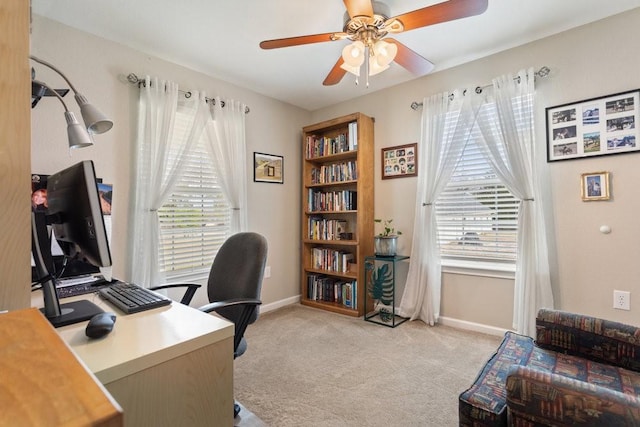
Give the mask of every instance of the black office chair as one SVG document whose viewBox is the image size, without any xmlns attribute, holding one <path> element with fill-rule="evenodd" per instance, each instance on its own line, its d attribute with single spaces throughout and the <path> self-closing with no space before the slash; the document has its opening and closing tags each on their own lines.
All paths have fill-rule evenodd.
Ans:
<svg viewBox="0 0 640 427">
<path fill-rule="evenodd" d="M 258 319 L 262 281 L 267 255 L 267 241 L 262 235 L 252 232 L 242 232 L 233 235 L 226 240 L 220 248 L 213 262 L 209 275 L 207 289 L 210 303 L 198 308 L 204 312 L 209 313 L 214 311 L 235 324 L 234 347 L 234 359 L 240 356 L 246 351 L 247 345 L 243 335 L 248 325 Z M 180 287 L 188 287 L 180 303 L 188 305 L 200 284 L 175 284 L 152 287 L 152 290 Z M 240 411 L 240 406 L 234 402 L 234 419 Z"/>
</svg>

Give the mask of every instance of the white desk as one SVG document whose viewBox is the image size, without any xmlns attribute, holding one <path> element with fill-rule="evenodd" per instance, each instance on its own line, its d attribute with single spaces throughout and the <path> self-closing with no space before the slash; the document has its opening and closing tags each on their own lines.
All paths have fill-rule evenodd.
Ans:
<svg viewBox="0 0 640 427">
<path fill-rule="evenodd" d="M 112 332 L 102 339 L 94 340 L 87 338 L 85 333 L 87 321 L 55 329 L 75 354 L 100 381 L 123 408 L 125 426 L 233 426 L 233 323 L 175 302 L 169 306 L 128 315 L 93 294 L 60 300 L 62 303 L 79 299 L 88 299 L 105 310 L 116 313 L 117 320 Z M 38 291 L 32 294 L 32 307 L 42 307 L 42 293 Z"/>
</svg>

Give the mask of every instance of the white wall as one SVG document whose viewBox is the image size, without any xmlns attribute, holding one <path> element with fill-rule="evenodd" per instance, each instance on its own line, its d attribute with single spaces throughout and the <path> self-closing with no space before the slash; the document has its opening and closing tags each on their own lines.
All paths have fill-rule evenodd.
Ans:
<svg viewBox="0 0 640 427">
<path fill-rule="evenodd" d="M 376 118 L 376 176 L 375 217 L 393 217 L 397 226 L 406 234 L 399 239 L 400 253 L 409 253 L 413 226 L 416 177 L 380 181 L 380 148 L 418 141 L 420 132 L 419 112 L 409 109 L 412 102 L 442 91 L 488 84 L 494 76 L 515 72 L 522 68 L 547 66 L 552 69 L 551 77 L 537 80 L 536 136 L 538 153 L 543 158 L 537 174 L 547 188 L 548 222 L 556 243 L 552 246 L 552 277 L 556 308 L 600 316 L 629 323 L 639 324 L 640 302 L 640 223 L 637 219 L 640 208 L 640 153 L 546 163 L 545 108 L 562 104 L 640 88 L 640 8 L 629 12 L 451 69 L 429 75 L 417 80 L 312 113 L 314 122 L 358 110 Z M 504 328 L 511 328 L 513 285 L 512 280 L 445 274 L 443 278 L 443 290 L 441 312 L 443 316 Z M 580 195 L 580 176 L 583 172 L 611 171 L 613 198 L 605 202 L 582 202 Z M 612 310 L 612 295 L 614 289 L 631 291 L 631 311 Z M 608 235 L 600 234 L 599 229 L 605 223 L 614 230 Z M 375 76 L 370 84 L 375 89 Z"/>
<path fill-rule="evenodd" d="M 45 173 L 52 172 L 86 157 L 96 161 L 99 175 L 115 184 L 114 227 L 117 233 L 126 233 L 123 211 L 127 205 L 128 145 L 134 135 L 135 90 L 117 79 L 120 75 L 134 72 L 139 75 L 149 73 L 177 81 L 182 85 L 242 100 L 252 108 L 247 120 L 248 150 L 285 155 L 285 185 L 250 183 L 250 227 L 268 236 L 273 278 L 265 280 L 264 301 L 270 303 L 297 296 L 299 292 L 300 127 L 357 111 L 375 117 L 376 176 L 375 217 L 394 217 L 396 226 L 405 233 L 399 242 L 400 253 L 409 253 L 413 226 L 416 178 L 380 180 L 380 148 L 419 141 L 419 112 L 410 108 L 411 102 L 441 91 L 488 84 L 493 77 L 527 67 L 550 66 L 553 75 L 537 83 L 537 148 L 543 159 L 538 174 L 548 189 L 548 220 L 555 243 L 552 247 L 552 275 L 556 307 L 636 324 L 640 310 L 640 227 L 636 218 L 639 210 L 640 153 L 546 163 L 545 108 L 640 87 L 640 8 L 617 16 L 401 85 L 321 110 L 309 113 L 226 83 L 35 16 L 31 51 L 59 65 L 87 95 L 114 117 L 116 125 L 110 133 L 98 137 L 98 146 L 79 151 L 70 158 L 65 155 L 64 129 L 60 107 L 49 99 L 33 111 L 33 171 Z M 465 321 L 503 328 L 511 327 L 513 282 L 505 279 L 444 274 L 441 315 Z M 580 198 L 580 173 L 608 170 L 612 175 L 612 201 L 584 203 Z M 625 312 L 611 309 L 613 289 L 631 291 L 631 311 Z M 124 251 L 123 236 L 117 234 L 113 250 L 117 271 L 121 271 Z M 612 233 L 605 236 L 598 231 L 601 224 L 611 225 Z M 375 89 L 375 77 L 370 84 Z"/>
<path fill-rule="evenodd" d="M 217 95 L 242 101 L 252 109 L 246 118 L 247 160 L 249 202 L 249 225 L 251 230 L 264 234 L 269 242 L 268 264 L 271 268 L 272 277 L 264 280 L 262 296 L 264 304 L 276 302 L 299 294 L 299 236 L 300 176 L 301 128 L 310 123 L 310 114 L 306 111 L 202 74 L 60 24 L 36 15 L 34 19 L 31 41 L 31 53 L 50 62 L 63 71 L 76 87 L 115 122 L 113 129 L 107 133 L 96 136 L 96 144 L 92 147 L 81 149 L 68 154 L 63 110 L 59 102 L 52 98 L 44 98 L 32 112 L 32 173 L 50 174 L 85 159 L 94 160 L 98 177 L 114 185 L 112 254 L 114 277 L 127 278 L 126 263 L 127 210 L 129 197 L 130 159 L 130 148 L 136 132 L 137 87 L 124 82 L 124 76 L 132 72 L 141 77 L 147 74 L 178 82 L 181 88 L 206 91 L 209 96 Z M 284 156 L 284 184 L 254 183 L 252 164 L 254 151 Z M 61 78 L 38 64 L 34 64 L 38 78 L 57 88 L 67 87 Z M 79 111 L 71 94 L 64 97 L 71 109 L 79 116 Z M 199 294 L 197 301 L 206 302 L 206 296 Z"/>
</svg>

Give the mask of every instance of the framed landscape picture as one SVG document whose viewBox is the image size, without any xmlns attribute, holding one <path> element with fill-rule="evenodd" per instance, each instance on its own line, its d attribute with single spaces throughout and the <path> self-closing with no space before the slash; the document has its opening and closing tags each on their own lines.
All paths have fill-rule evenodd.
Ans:
<svg viewBox="0 0 640 427">
<path fill-rule="evenodd" d="M 546 110 L 547 148 L 547 162 L 638 151 L 638 125 L 640 102 L 640 90 L 635 90 L 548 108 Z"/>
<path fill-rule="evenodd" d="M 283 156 L 254 152 L 254 181 L 257 182 L 278 183 L 283 184 Z"/>
<path fill-rule="evenodd" d="M 382 148 L 381 152 L 382 174 L 381 172 L 382 179 L 398 178 L 403 177 L 417 176 L 418 169 L 417 148 L 417 143 L 413 143 L 411 144 Z"/>
</svg>

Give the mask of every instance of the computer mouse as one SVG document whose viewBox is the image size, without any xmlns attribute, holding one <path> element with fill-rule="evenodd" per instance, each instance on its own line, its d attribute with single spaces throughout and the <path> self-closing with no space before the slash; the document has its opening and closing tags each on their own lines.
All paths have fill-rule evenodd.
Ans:
<svg viewBox="0 0 640 427">
<path fill-rule="evenodd" d="M 92 317 L 87 325 L 85 332 L 87 337 L 94 338 L 100 338 L 110 333 L 113 329 L 113 327 L 116 321 L 116 315 L 111 312 L 103 312 L 96 315 Z"/>
</svg>

